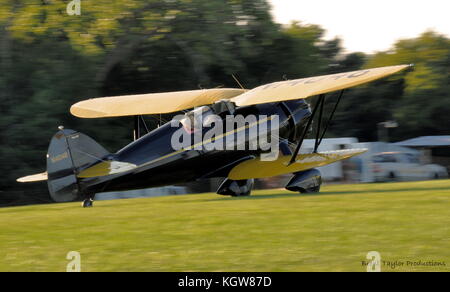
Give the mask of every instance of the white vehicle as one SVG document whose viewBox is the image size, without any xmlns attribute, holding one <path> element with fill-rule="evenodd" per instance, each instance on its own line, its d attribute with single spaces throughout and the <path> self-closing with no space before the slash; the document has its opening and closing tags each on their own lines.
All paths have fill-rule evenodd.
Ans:
<svg viewBox="0 0 450 292">
<path fill-rule="evenodd" d="M 382 152 L 372 156 L 371 163 L 372 171 L 375 181 L 405 181 L 424 180 L 446 178 L 448 175 L 446 168 L 435 164 L 421 164 L 420 162 L 419 155 L 411 153 L 399 152 Z"/>
</svg>

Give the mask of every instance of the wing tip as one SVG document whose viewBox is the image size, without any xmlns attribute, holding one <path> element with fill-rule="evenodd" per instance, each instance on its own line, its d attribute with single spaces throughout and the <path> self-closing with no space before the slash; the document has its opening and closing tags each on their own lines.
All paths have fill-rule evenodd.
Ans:
<svg viewBox="0 0 450 292">
<path fill-rule="evenodd" d="M 84 102 L 89 102 L 89 100 L 85 100 L 87 101 L 82 101 L 75 104 L 70 107 L 70 113 L 74 116 L 80 118 L 90 119 L 95 118 L 100 118 L 107 117 L 107 114 L 106 114 L 102 112 L 86 108 L 82 106 Z"/>
</svg>

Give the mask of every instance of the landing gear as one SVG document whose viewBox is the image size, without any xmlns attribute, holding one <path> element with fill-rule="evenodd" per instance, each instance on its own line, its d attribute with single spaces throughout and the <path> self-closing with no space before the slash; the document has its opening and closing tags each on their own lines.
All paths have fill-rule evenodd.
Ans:
<svg viewBox="0 0 450 292">
<path fill-rule="evenodd" d="M 254 181 L 253 179 L 245 180 L 234 181 L 234 180 L 225 179 L 223 183 L 220 186 L 217 192 L 217 194 L 222 195 L 236 197 L 250 196 L 251 192 L 252 189 L 254 185 Z"/>
<path fill-rule="evenodd" d="M 396 174 L 394 172 L 390 172 L 387 177 L 387 181 L 390 182 L 395 182 L 396 180 Z"/>
<path fill-rule="evenodd" d="M 95 201 L 91 198 L 88 198 L 84 200 L 82 204 L 82 207 L 85 208 L 89 208 L 93 207 L 93 202 Z"/>
<path fill-rule="evenodd" d="M 320 187 L 322 183 L 321 172 L 316 169 L 312 169 L 306 171 L 295 173 L 293 178 L 289 182 L 286 186 L 286 189 L 290 191 L 304 193 L 317 193 L 320 191 Z"/>
</svg>

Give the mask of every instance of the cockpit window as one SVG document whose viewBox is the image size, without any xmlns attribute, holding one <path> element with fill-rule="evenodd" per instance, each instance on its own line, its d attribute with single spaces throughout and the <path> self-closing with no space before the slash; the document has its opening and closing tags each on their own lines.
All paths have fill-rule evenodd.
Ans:
<svg viewBox="0 0 450 292">
<path fill-rule="evenodd" d="M 180 121 L 183 126 L 183 127 L 188 133 L 192 133 L 197 131 L 198 130 L 199 130 L 206 125 L 209 126 L 210 124 L 210 120 L 216 116 L 214 114 L 210 107 L 206 106 L 204 106 L 195 109 L 185 114 L 185 118 L 184 118 Z"/>
</svg>

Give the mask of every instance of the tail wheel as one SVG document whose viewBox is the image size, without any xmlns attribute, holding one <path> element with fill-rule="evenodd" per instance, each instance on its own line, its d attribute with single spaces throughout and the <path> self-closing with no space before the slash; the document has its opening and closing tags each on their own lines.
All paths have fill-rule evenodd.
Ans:
<svg viewBox="0 0 450 292">
<path fill-rule="evenodd" d="M 388 176 L 388 181 L 394 182 L 395 180 L 396 182 L 396 176 L 394 172 L 390 172 Z"/>
<path fill-rule="evenodd" d="M 83 209 L 84 208 L 88 208 L 93 207 L 93 202 L 95 201 L 91 198 L 87 198 L 89 199 L 85 199 L 82 204 Z"/>
</svg>

